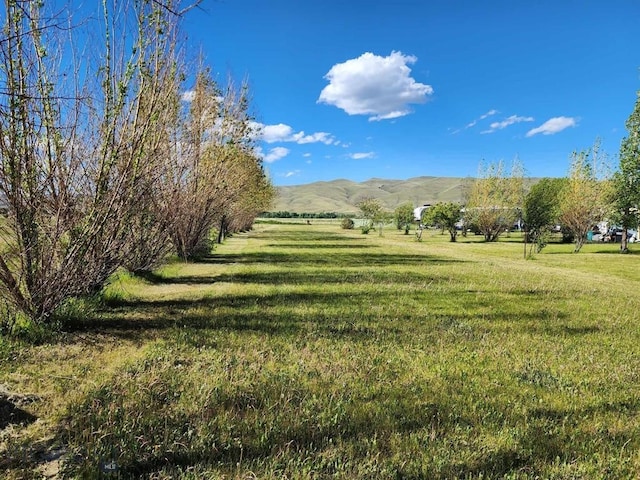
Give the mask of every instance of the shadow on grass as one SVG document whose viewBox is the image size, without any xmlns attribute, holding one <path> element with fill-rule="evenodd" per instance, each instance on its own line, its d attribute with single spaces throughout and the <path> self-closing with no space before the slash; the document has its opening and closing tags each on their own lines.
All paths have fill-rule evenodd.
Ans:
<svg viewBox="0 0 640 480">
<path fill-rule="evenodd" d="M 376 245 L 360 244 L 336 243 L 308 243 L 300 242 L 298 243 L 275 243 L 265 245 L 268 247 L 297 249 L 364 249 L 362 250 L 376 248 Z"/>
<path fill-rule="evenodd" d="M 143 300 L 120 300 L 116 299 L 106 302 L 105 308 L 95 317 L 69 319 L 64 325 L 64 332 L 104 333 L 132 339 L 142 336 L 152 330 L 163 330 L 175 328 L 248 331 L 260 332 L 272 335 L 291 335 L 297 333 L 305 326 L 315 330 L 319 327 L 328 331 L 331 326 L 342 321 L 329 313 L 321 307 L 312 313 L 297 314 L 290 308 L 282 308 L 283 304 L 293 307 L 299 304 L 327 306 L 342 302 L 366 301 L 369 295 L 350 292 L 342 293 L 294 293 L 266 295 L 241 295 L 213 298 L 147 301 Z M 378 335 L 386 329 L 378 328 L 351 332 L 360 337 Z"/>
<path fill-rule="evenodd" d="M 582 326 L 578 327 L 564 324 L 553 324 L 547 323 L 543 325 L 531 325 L 528 330 L 533 333 L 538 333 L 548 335 L 554 337 L 568 337 L 581 336 L 599 333 L 602 329 L 598 326 Z M 567 318 L 566 314 L 558 318 Z"/>
<path fill-rule="evenodd" d="M 533 478 L 548 478 L 546 467 L 555 464 L 570 464 L 597 451 L 602 442 L 607 442 L 616 458 L 626 450 L 635 452 L 639 442 L 630 432 L 597 432 L 580 430 L 580 421 L 610 412 L 633 416 L 638 414 L 639 402 L 635 400 L 601 404 L 585 409 L 533 409 L 527 413 L 527 422 L 517 423 L 518 428 L 511 431 L 512 442 L 509 447 L 485 444 L 480 436 L 474 451 L 474 441 L 449 443 L 450 455 L 433 458 L 427 447 L 421 453 L 396 451 L 398 438 L 410 436 L 437 445 L 462 426 L 504 430 L 513 428 L 513 424 L 480 425 L 482 411 L 471 417 L 463 416 L 454 402 L 432 391 L 428 403 L 423 398 L 425 392 L 384 389 L 376 402 L 365 406 L 346 389 L 342 394 L 328 396 L 318 403 L 317 395 L 324 395 L 285 375 L 278 378 L 258 378 L 238 389 L 219 389 L 217 396 L 199 405 L 188 414 L 176 406 L 166 409 L 162 394 L 156 404 L 142 406 L 147 397 L 125 407 L 136 412 L 147 408 L 165 413 L 159 420 L 155 416 L 131 415 L 138 419 L 136 424 L 127 424 L 128 415 L 122 415 L 109 429 L 121 433 L 92 439 L 101 444 L 88 446 L 83 435 L 86 417 L 103 428 L 101 415 L 102 403 L 89 395 L 84 402 L 85 406 L 75 412 L 79 425 L 75 428 L 73 419 L 62 436 L 77 438 L 81 461 L 98 463 L 89 454 L 91 449 L 114 452 L 119 458 L 120 473 L 128 478 L 153 476 L 157 472 L 168 473 L 190 468 L 232 471 L 242 462 L 243 468 L 258 472 L 272 461 L 284 468 L 295 468 L 296 456 L 289 453 L 298 452 L 312 460 L 304 466 L 312 467 L 315 474 L 324 477 L 349 475 L 348 466 L 335 451 L 335 446 L 340 445 L 349 451 L 348 462 L 366 461 L 376 456 L 394 478 L 431 479 L 467 478 L 499 478 L 526 473 Z M 141 383 L 162 392 L 163 384 L 152 370 L 149 374 L 155 381 L 149 385 L 143 377 Z M 293 403 L 282 403 L 283 412 L 271 408 L 283 396 Z M 172 448 L 168 451 L 159 451 L 154 445 L 162 446 L 167 437 Z M 336 462 L 323 462 L 323 456 L 328 450 Z M 130 442 L 135 442 L 137 455 L 133 456 L 127 448 Z M 148 441 L 147 446 L 137 443 L 141 431 Z M 234 422 L 217 424 L 215 418 L 231 418 Z M 192 438 L 187 434 L 194 431 L 204 437 Z M 156 398 L 151 390 L 148 399 Z M 375 443 L 366 441 L 375 438 Z"/>
<path fill-rule="evenodd" d="M 302 229 L 300 230 L 274 231 L 272 230 L 250 234 L 252 238 L 263 239 L 277 240 L 278 243 L 286 241 L 296 241 L 295 246 L 299 246 L 299 242 L 316 242 L 320 243 L 325 242 L 333 242 L 337 241 L 342 242 L 363 241 L 361 237 L 355 237 L 333 233 L 323 232 L 310 232 L 307 230 Z"/>
<path fill-rule="evenodd" d="M 72 437 L 80 450 L 79 461 L 86 462 L 82 467 L 96 468 L 97 459 L 91 456 L 92 451 L 112 452 L 118 460 L 121 474 L 126 478 L 148 477 L 163 469 L 215 466 L 232 469 L 237 465 L 249 466 L 282 455 L 282 460 L 287 461 L 287 453 L 292 451 L 316 456 L 313 465 L 316 474 L 329 475 L 338 473 L 334 462 L 323 462 L 318 456 L 326 449 L 334 449 L 336 444 L 364 446 L 370 438 L 378 438 L 381 444 L 389 445 L 393 435 L 420 432 L 424 435 L 442 436 L 452 424 L 452 413 L 445 402 L 426 402 L 413 396 L 391 392 L 375 410 L 363 408 L 358 399 L 350 397 L 348 390 L 327 396 L 300 383 L 285 383 L 291 378 L 283 376 L 276 379 L 259 377 L 237 389 L 220 388 L 215 396 L 202 401 L 187 413 L 176 406 L 166 404 L 155 395 L 154 388 L 162 389 L 162 380 L 149 386 L 145 398 L 133 399 L 121 408 L 136 411 L 161 411 L 162 415 L 123 415 L 114 421 L 104 417 L 102 395 L 111 393 L 114 387 L 109 385 L 89 395 L 75 410 L 74 416 L 61 433 L 63 437 Z M 106 429 L 119 434 L 91 438 L 92 444 L 87 443 L 83 430 L 95 428 Z M 230 423 L 217 423 L 216 418 L 234 418 Z M 147 439 L 146 445 L 140 445 L 138 434 Z M 361 448 L 355 459 L 368 454 Z M 203 437 L 193 438 L 186 432 L 195 432 Z M 168 444 L 172 446 L 171 452 L 160 448 Z M 138 418 L 135 424 L 129 423 L 130 416 Z M 131 443 L 138 447 L 132 455 Z M 113 402 L 121 402 L 119 394 Z M 283 396 L 290 400 L 281 404 Z M 105 425 L 105 421 L 113 421 L 112 425 Z M 274 402 L 280 409 L 272 409 Z M 324 401 L 318 404 L 318 396 Z"/>
<path fill-rule="evenodd" d="M 169 284 L 208 285 L 218 283 L 256 284 L 271 285 L 303 285 L 307 286 L 348 283 L 353 284 L 369 284 L 373 282 L 380 284 L 414 284 L 422 285 L 426 283 L 433 284 L 452 280 L 450 276 L 432 274 L 426 269 L 417 269 L 407 272 L 403 272 L 364 268 L 360 270 L 337 268 L 316 270 L 310 269 L 286 269 L 269 272 L 250 272 L 213 275 L 191 276 L 193 275 L 168 277 L 154 273 L 147 273 L 139 276 L 149 283 L 156 285 Z"/>
<path fill-rule="evenodd" d="M 38 418 L 24 410 L 8 399 L 0 396 L 0 431 L 11 425 L 28 425 L 36 421 Z"/>
<path fill-rule="evenodd" d="M 412 254 L 370 253 L 366 252 L 358 253 L 317 253 L 307 252 L 289 253 L 273 251 L 275 252 L 260 252 L 232 255 L 233 254 L 213 255 L 200 259 L 199 263 L 224 264 L 232 264 L 236 263 L 245 264 L 279 263 L 290 265 L 302 264 L 307 265 L 334 265 L 342 267 L 364 265 L 375 267 L 386 267 L 396 265 L 405 265 L 424 266 L 438 264 L 453 264 L 466 263 L 470 261 L 429 255 Z"/>
</svg>

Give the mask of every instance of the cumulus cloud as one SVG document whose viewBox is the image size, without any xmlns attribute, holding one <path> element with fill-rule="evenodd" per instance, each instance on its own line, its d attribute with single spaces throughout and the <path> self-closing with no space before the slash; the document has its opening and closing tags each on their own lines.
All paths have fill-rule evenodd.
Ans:
<svg viewBox="0 0 640 480">
<path fill-rule="evenodd" d="M 321 92 L 317 102 L 335 106 L 343 110 L 350 115 L 369 115 L 370 122 L 401 117 L 411 113 L 409 105 L 425 103 L 434 90 L 431 86 L 417 82 L 410 76 L 411 70 L 408 65 L 414 64 L 417 60 L 416 56 L 406 55 L 395 51 L 385 58 L 369 52 L 363 54 L 359 57 L 334 65 L 324 77 L 329 83 Z"/>
<path fill-rule="evenodd" d="M 283 177 L 288 178 L 298 175 L 299 175 L 300 171 L 301 170 L 296 170 L 294 171 L 290 171 L 284 174 Z"/>
<path fill-rule="evenodd" d="M 550 135 L 557 133 L 567 128 L 577 126 L 577 119 L 572 117 L 567 117 L 561 116 L 559 117 L 555 117 L 548 120 L 538 127 L 534 128 L 530 130 L 526 133 L 526 137 L 531 137 L 537 134 Z"/>
<path fill-rule="evenodd" d="M 299 144 L 319 143 L 323 143 L 327 145 L 335 144 L 339 143 L 329 132 L 319 132 L 307 134 L 303 131 L 295 132 L 291 126 L 281 123 L 273 125 L 267 125 L 256 122 L 251 122 L 251 128 L 257 138 L 268 143 L 285 142 L 291 142 Z"/>
<path fill-rule="evenodd" d="M 281 124 L 271 125 L 256 124 L 257 129 L 259 132 L 259 138 L 264 141 L 268 143 L 281 142 L 287 141 L 293 134 L 293 129 L 289 125 Z"/>
<path fill-rule="evenodd" d="M 490 129 L 485 131 L 481 132 L 483 134 L 492 133 L 498 130 L 500 130 L 517 123 L 534 121 L 534 117 L 527 117 L 521 116 L 513 115 L 500 122 L 494 122 L 490 124 Z"/>
<path fill-rule="evenodd" d="M 375 152 L 358 152 L 360 153 L 355 153 L 348 155 L 353 159 L 358 160 L 362 159 L 373 158 L 375 154 L 373 153 Z"/>
<path fill-rule="evenodd" d="M 271 149 L 266 155 L 261 149 L 257 149 L 258 155 L 262 157 L 263 161 L 267 163 L 272 163 L 285 157 L 290 153 L 289 149 L 282 147 L 276 147 Z"/>
</svg>

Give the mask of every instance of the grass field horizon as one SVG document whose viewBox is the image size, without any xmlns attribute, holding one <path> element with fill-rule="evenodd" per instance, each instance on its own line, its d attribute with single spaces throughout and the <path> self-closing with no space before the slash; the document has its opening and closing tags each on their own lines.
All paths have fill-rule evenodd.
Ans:
<svg viewBox="0 0 640 480">
<path fill-rule="evenodd" d="M 640 267 L 637 255 L 619 255 L 614 244 L 588 244 L 576 255 L 571 245 L 551 244 L 531 261 L 523 259 L 523 246 L 517 234 L 490 244 L 473 235 L 451 244 L 448 237 L 430 229 L 421 243 L 389 227 L 382 236 L 339 229 L 339 222 L 258 223 L 253 231 L 233 236 L 208 257 L 197 263 L 172 263 L 144 278 L 120 274 L 107 288 L 95 312 L 70 312 L 59 337 L 38 344 L 0 338 L 0 386 L 14 394 L 12 407 L 24 414 L 22 422 L 0 424 L 0 469 L 9 478 L 40 478 L 46 473 L 64 478 L 379 478 L 434 479 L 635 478 L 640 470 Z"/>
</svg>

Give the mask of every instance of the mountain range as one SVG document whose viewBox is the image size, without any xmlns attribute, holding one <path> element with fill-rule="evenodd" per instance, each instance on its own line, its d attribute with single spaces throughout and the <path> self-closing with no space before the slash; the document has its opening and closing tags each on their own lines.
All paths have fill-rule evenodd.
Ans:
<svg viewBox="0 0 640 480">
<path fill-rule="evenodd" d="M 310 183 L 310 184 L 277 187 L 278 194 L 273 206 L 269 210 L 273 212 L 284 211 L 299 213 L 316 213 L 325 212 L 348 213 L 358 212 L 357 204 L 361 201 L 368 198 L 376 198 L 386 209 L 393 210 L 398 206 L 407 202 L 411 203 L 415 206 L 440 202 L 461 202 L 465 191 L 474 179 L 468 178 L 422 176 L 403 180 L 394 180 L 373 178 L 363 182 L 359 182 L 343 179 Z"/>
</svg>

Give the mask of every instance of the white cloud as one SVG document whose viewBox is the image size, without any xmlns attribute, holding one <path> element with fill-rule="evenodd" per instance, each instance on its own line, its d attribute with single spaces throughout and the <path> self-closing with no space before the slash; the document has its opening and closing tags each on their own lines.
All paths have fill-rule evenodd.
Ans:
<svg viewBox="0 0 640 480">
<path fill-rule="evenodd" d="M 521 116 L 513 115 L 500 122 L 494 122 L 490 124 L 490 129 L 480 132 L 483 134 L 492 133 L 498 130 L 500 130 L 517 123 L 534 121 L 534 117 L 527 117 Z"/>
<path fill-rule="evenodd" d="M 337 143 L 333 137 L 329 133 L 325 132 L 318 132 L 308 135 L 303 131 L 297 133 L 292 136 L 290 141 L 294 141 L 299 144 L 317 143 L 320 142 L 329 145 L 333 144 L 335 142 Z"/>
<path fill-rule="evenodd" d="M 560 117 L 555 117 L 548 120 L 538 127 L 530 130 L 526 133 L 526 137 L 530 137 L 540 133 L 544 135 L 551 135 L 559 132 L 567 128 L 577 126 L 577 119 L 572 117 L 566 117 L 562 116 Z"/>
<path fill-rule="evenodd" d="M 317 102 L 335 106 L 343 110 L 350 115 L 370 115 L 369 121 L 397 118 L 412 113 L 408 105 L 425 103 L 433 91 L 432 86 L 416 82 L 410 75 L 411 69 L 407 66 L 416 62 L 418 58 L 393 51 L 388 57 L 381 57 L 369 52 L 363 54 L 359 57 L 334 65 L 324 77 L 330 82 L 321 92 Z"/>
<path fill-rule="evenodd" d="M 298 170 L 294 170 L 296 171 L 290 171 L 284 174 L 283 177 L 288 178 L 298 175 L 301 172 Z"/>
<path fill-rule="evenodd" d="M 272 163 L 285 157 L 290 153 L 289 149 L 282 147 L 276 147 L 272 149 L 265 155 L 259 148 L 258 152 L 266 163 Z"/>
<path fill-rule="evenodd" d="M 195 96 L 195 91 L 193 90 L 189 90 L 182 93 L 182 101 L 187 102 L 191 102 L 194 100 Z"/>
<path fill-rule="evenodd" d="M 266 125 L 258 124 L 259 136 L 262 140 L 268 143 L 281 142 L 287 141 L 288 137 L 289 139 L 293 133 L 293 129 L 289 126 L 281 123 L 276 125 Z"/>
<path fill-rule="evenodd" d="M 357 160 L 362 159 L 373 158 L 375 154 L 373 153 L 375 152 L 361 152 L 357 153 L 349 154 L 350 158 Z"/>
<path fill-rule="evenodd" d="M 291 142 L 299 144 L 322 143 L 330 145 L 339 143 L 329 132 L 318 132 L 308 135 L 303 131 L 295 133 L 291 126 L 281 123 L 273 125 L 267 125 L 256 122 L 251 122 L 251 128 L 257 138 L 268 143 L 285 142 Z"/>
<path fill-rule="evenodd" d="M 310 153 L 304 153 L 303 156 L 304 157 L 306 158 L 311 157 L 312 154 Z"/>
</svg>

